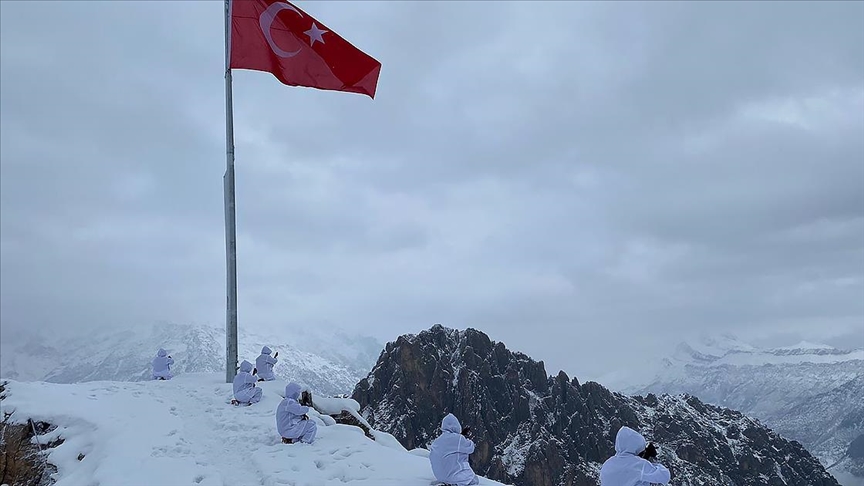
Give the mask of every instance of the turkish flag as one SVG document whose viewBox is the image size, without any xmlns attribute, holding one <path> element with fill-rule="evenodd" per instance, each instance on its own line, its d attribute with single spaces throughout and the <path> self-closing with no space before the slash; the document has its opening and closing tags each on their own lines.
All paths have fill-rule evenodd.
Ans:
<svg viewBox="0 0 864 486">
<path fill-rule="evenodd" d="M 366 94 L 374 99 L 381 63 L 355 47 L 324 25 L 294 5 L 284 0 L 230 0 L 231 28 L 229 69 L 246 69 L 269 72 L 286 85 Z"/>
</svg>

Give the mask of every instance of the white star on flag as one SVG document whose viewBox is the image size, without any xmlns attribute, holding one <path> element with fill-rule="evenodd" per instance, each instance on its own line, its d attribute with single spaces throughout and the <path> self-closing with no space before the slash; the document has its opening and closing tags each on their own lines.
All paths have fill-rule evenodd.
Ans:
<svg viewBox="0 0 864 486">
<path fill-rule="evenodd" d="M 314 46 L 315 41 L 321 42 L 323 44 L 325 43 L 323 39 L 323 34 L 330 31 L 319 29 L 317 25 L 313 22 L 311 29 L 304 32 L 310 39 L 310 46 Z"/>
</svg>

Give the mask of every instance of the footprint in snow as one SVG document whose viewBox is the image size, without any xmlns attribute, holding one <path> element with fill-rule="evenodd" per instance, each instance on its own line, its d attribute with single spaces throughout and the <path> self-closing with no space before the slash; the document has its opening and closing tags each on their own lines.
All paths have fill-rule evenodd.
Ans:
<svg viewBox="0 0 864 486">
<path fill-rule="evenodd" d="M 192 450 L 188 447 L 180 446 L 176 446 L 172 448 L 172 452 L 176 455 L 176 454 L 183 455 L 187 455 L 191 454 Z"/>
</svg>

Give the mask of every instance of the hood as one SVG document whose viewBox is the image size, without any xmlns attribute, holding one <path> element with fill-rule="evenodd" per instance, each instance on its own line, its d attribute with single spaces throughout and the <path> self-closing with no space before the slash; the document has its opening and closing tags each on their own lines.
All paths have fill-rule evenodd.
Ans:
<svg viewBox="0 0 864 486">
<path fill-rule="evenodd" d="M 253 367 L 253 365 L 249 362 L 247 360 L 243 360 L 240 365 L 239 370 L 241 372 L 246 372 L 248 373 L 252 371 Z"/>
<path fill-rule="evenodd" d="M 462 432 L 462 428 L 460 423 L 458 419 L 452 414 L 448 414 L 442 421 L 441 429 L 444 431 L 452 432 L 457 434 Z"/>
<path fill-rule="evenodd" d="M 624 425 L 618 432 L 616 437 L 615 446 L 616 453 L 627 453 L 635 455 L 646 449 L 646 441 L 644 437 L 634 430 Z"/>
<path fill-rule="evenodd" d="M 157 356 L 162 357 L 168 356 L 167 355 L 167 351 L 164 349 L 160 348 L 157 353 Z"/>
<path fill-rule="evenodd" d="M 267 355 L 271 354 L 271 350 L 269 347 L 265 346 L 264 346 L 261 351 L 261 353 Z"/>
<path fill-rule="evenodd" d="M 301 393 L 301 386 L 293 382 L 286 385 L 285 392 L 285 398 L 297 400 Z"/>
</svg>

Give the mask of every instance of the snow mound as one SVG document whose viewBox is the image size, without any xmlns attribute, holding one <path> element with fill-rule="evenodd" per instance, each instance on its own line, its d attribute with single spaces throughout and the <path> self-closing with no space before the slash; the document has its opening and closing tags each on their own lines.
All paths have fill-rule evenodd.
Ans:
<svg viewBox="0 0 864 486">
<path fill-rule="evenodd" d="M 358 402 L 350 398 L 337 398 L 313 397 L 313 402 L 316 408 L 324 413 L 332 415 L 337 415 L 343 411 L 348 411 L 359 412 L 360 406 Z"/>
<path fill-rule="evenodd" d="M 4 400 L 0 406 L 12 423 L 26 423 L 28 418 L 57 425 L 56 429 L 38 438 L 42 444 L 61 437 L 65 441 L 50 452 L 46 459 L 57 467 L 56 486 L 74 486 L 165 484 L 184 486 L 262 485 L 318 486 L 343 485 L 366 486 L 428 486 L 434 479 L 425 450 L 406 451 L 390 434 L 372 430 L 376 441 L 368 439 L 360 428 L 334 423 L 331 417 L 310 412 L 310 418 L 318 423 L 318 438 L 314 444 L 282 444 L 275 427 L 275 411 L 286 383 L 279 381 L 259 383 L 264 392 L 261 402 L 247 407 L 230 406 L 231 387 L 219 373 L 182 374 L 170 381 L 123 382 L 93 382 L 70 384 L 8 381 Z M 354 400 L 315 398 L 316 406 L 356 412 Z M 483 478 L 480 485 L 502 485 Z"/>
</svg>

